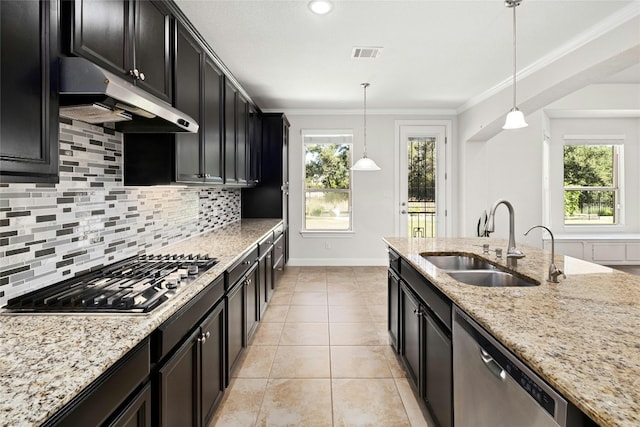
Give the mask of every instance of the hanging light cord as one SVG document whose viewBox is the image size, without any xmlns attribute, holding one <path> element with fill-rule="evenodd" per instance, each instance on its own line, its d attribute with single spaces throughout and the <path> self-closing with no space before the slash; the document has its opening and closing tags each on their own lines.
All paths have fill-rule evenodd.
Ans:
<svg viewBox="0 0 640 427">
<path fill-rule="evenodd" d="M 367 124 L 366 103 L 367 105 L 366 98 L 366 91 L 367 87 L 371 84 L 367 83 L 362 83 L 361 86 L 363 87 L 364 91 L 364 121 L 363 119 L 364 125 L 364 149 L 363 158 L 367 158 Z"/>
<path fill-rule="evenodd" d="M 516 8 L 520 2 L 517 0 L 511 0 L 510 4 L 513 10 L 513 108 L 516 109 L 516 74 L 517 70 L 516 65 Z"/>
</svg>

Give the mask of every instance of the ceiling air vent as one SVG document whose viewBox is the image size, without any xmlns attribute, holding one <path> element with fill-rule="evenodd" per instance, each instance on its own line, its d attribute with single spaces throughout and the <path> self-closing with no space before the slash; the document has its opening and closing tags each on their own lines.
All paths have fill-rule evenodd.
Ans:
<svg viewBox="0 0 640 427">
<path fill-rule="evenodd" d="M 353 47 L 352 51 L 351 58 L 363 58 L 374 59 L 380 56 L 383 47 Z"/>
</svg>

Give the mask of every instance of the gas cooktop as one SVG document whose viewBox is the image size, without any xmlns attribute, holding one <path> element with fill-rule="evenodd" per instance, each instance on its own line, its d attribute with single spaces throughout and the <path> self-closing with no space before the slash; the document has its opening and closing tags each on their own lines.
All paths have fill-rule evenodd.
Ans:
<svg viewBox="0 0 640 427">
<path fill-rule="evenodd" d="M 207 255 L 140 255 L 100 269 L 9 300 L 5 310 L 15 313 L 148 313 L 162 304 L 218 262 L 217 258 L 212 258 Z"/>
</svg>

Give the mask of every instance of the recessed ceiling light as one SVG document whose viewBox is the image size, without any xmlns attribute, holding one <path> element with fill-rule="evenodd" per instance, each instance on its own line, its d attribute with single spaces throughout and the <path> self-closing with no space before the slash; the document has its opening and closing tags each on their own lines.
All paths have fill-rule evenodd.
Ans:
<svg viewBox="0 0 640 427">
<path fill-rule="evenodd" d="M 316 14 L 321 15 L 328 14 L 333 8 L 333 3 L 329 0 L 311 0 L 308 5 L 311 11 Z"/>
</svg>

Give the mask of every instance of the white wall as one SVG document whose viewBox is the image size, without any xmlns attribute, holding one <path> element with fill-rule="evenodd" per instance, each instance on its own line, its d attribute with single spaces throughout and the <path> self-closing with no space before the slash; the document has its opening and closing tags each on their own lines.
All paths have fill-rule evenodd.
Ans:
<svg viewBox="0 0 640 427">
<path fill-rule="evenodd" d="M 451 119 L 451 117 L 427 117 L 423 115 L 387 115 L 367 114 L 367 146 L 368 156 L 376 161 L 381 168 L 379 172 L 354 172 L 352 182 L 353 234 L 347 237 L 302 237 L 300 233 L 303 217 L 303 161 L 301 129 L 353 129 L 354 135 L 353 159 L 361 157 L 363 150 L 363 120 L 361 114 L 309 115 L 288 113 L 287 117 L 291 123 L 290 132 L 289 162 L 290 182 L 290 244 L 291 248 L 290 265 L 385 265 L 387 261 L 386 247 L 382 241 L 383 236 L 394 236 L 394 216 L 396 208 L 394 201 L 394 180 L 397 166 L 394 159 L 395 141 L 395 120 Z"/>
</svg>

